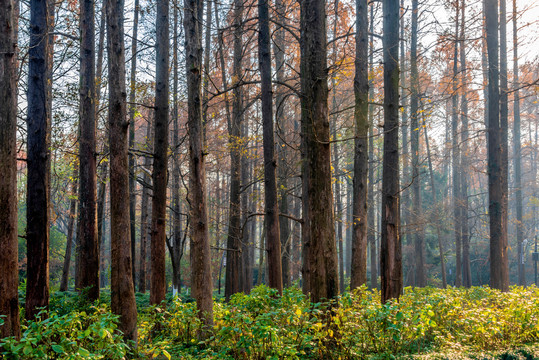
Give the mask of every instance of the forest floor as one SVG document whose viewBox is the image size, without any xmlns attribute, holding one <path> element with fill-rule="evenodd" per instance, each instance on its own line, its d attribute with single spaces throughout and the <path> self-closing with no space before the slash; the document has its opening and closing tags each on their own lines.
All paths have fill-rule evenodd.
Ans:
<svg viewBox="0 0 539 360">
<path fill-rule="evenodd" d="M 435 288 L 406 288 L 399 301 L 381 305 L 379 292 L 361 288 L 351 293 L 346 292 L 331 304 L 312 303 L 296 288 L 287 288 L 281 297 L 275 291 L 264 286 L 258 286 L 249 295 L 237 294 L 227 303 L 219 300 L 214 303 L 214 327 L 212 337 L 202 341 L 198 337 L 201 324 L 196 316 L 196 304 L 185 295 L 176 299 L 169 298 L 159 307 L 150 307 L 148 294 L 137 294 L 138 316 L 138 344 L 135 351 L 133 344 L 127 344 L 116 330 L 118 320 L 108 306 L 110 294 L 104 291 L 99 302 L 89 306 L 78 293 L 53 293 L 47 318 L 36 322 L 23 322 L 21 341 L 8 338 L 0 340 L 0 352 L 5 359 L 121 359 L 126 358 L 149 359 L 361 359 L 539 359 L 539 288 L 512 287 L 507 294 L 485 287 L 439 289 Z"/>
</svg>

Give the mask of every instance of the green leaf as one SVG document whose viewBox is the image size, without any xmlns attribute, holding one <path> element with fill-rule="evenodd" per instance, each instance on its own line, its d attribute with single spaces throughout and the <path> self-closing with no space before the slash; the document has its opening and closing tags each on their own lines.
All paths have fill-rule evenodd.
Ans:
<svg viewBox="0 0 539 360">
<path fill-rule="evenodd" d="M 51 346 L 54 352 L 61 354 L 65 353 L 65 352 L 64 348 L 60 345 L 57 345 L 55 344 Z"/>
<path fill-rule="evenodd" d="M 80 355 L 84 357 L 88 357 L 90 356 L 90 352 L 87 350 L 81 347 L 78 352 L 79 354 Z"/>
<path fill-rule="evenodd" d="M 23 350 L 23 354 L 25 355 L 29 355 L 32 351 L 32 346 L 30 344 L 26 344 L 28 345 L 24 346 Z"/>
</svg>

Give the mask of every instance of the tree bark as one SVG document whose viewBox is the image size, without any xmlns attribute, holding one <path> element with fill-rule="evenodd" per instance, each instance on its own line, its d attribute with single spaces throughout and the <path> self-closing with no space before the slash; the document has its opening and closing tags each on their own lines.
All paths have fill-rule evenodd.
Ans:
<svg viewBox="0 0 539 360">
<path fill-rule="evenodd" d="M 154 153 L 152 177 L 153 192 L 152 203 L 151 257 L 151 277 L 150 304 L 158 304 L 165 299 L 166 287 L 165 272 L 166 274 L 165 259 L 167 183 L 169 118 L 169 78 L 168 74 L 169 62 L 169 0 L 158 0 L 157 5 L 156 34 L 156 87 L 154 133 Z"/>
<path fill-rule="evenodd" d="M 140 224 L 141 228 L 139 267 L 139 292 L 145 293 L 147 289 L 147 285 L 148 239 L 151 229 L 151 223 L 149 218 L 151 214 L 151 209 L 149 209 L 149 201 L 151 194 L 151 190 L 146 186 L 144 186 L 142 191 L 141 208 L 141 220 Z M 152 152 L 152 145 L 153 141 L 152 134 L 152 126 L 151 115 L 148 120 L 146 131 L 146 151 L 150 153 Z M 146 156 L 144 160 L 144 165 L 145 169 L 150 169 L 152 164 L 150 157 Z M 143 178 L 145 183 L 150 183 L 151 179 L 145 170 Z"/>
<path fill-rule="evenodd" d="M 524 236 L 523 210 L 522 205 L 523 201 L 522 188 L 521 156 L 521 138 L 520 101 L 519 85 L 518 44 L 517 9 L 516 0 L 513 0 L 513 17 L 512 21 L 513 29 L 513 82 L 514 96 L 513 113 L 514 119 L 513 126 L 513 145 L 515 188 L 516 225 L 518 255 L 518 284 L 522 286 L 526 286 L 525 257 L 522 244 Z"/>
<path fill-rule="evenodd" d="M 49 54 L 50 46 L 47 36 L 50 26 L 49 8 L 47 0 L 31 0 L 30 5 L 31 12 L 30 21 L 30 36 L 27 101 L 28 105 L 27 132 L 28 136 L 27 145 L 27 229 L 26 233 L 28 266 L 27 271 L 26 319 L 34 319 L 41 307 L 48 307 L 49 301 L 49 207 L 50 185 L 50 103 L 47 97 L 48 75 L 50 58 Z"/>
<path fill-rule="evenodd" d="M 375 213 L 374 194 L 374 122 L 373 105 L 369 105 L 368 111 L 369 131 L 368 158 L 371 164 L 368 168 L 368 189 L 367 202 L 368 206 L 367 213 L 367 219 L 368 227 L 367 240 L 370 247 L 370 287 L 375 290 L 378 286 L 377 262 L 376 235 Z M 370 31 L 371 35 L 370 40 L 370 46 L 369 73 L 373 75 L 374 57 L 374 49 L 372 48 L 374 43 L 373 35 L 374 31 L 374 5 L 370 4 Z M 369 85 L 369 100 L 374 99 L 374 93 L 373 80 L 370 80 Z"/>
<path fill-rule="evenodd" d="M 300 74 L 301 80 L 301 111 L 302 133 L 304 140 L 304 170 L 302 176 L 307 179 L 307 197 L 308 211 L 304 220 L 308 225 L 310 243 L 308 247 L 309 277 L 309 288 L 312 302 L 317 302 L 331 299 L 338 295 L 339 287 L 337 250 L 335 240 L 335 229 L 333 209 L 333 199 L 331 181 L 331 156 L 328 111 L 327 58 L 326 17 L 325 2 L 321 0 L 302 0 L 300 4 L 301 10 L 300 30 L 301 36 L 300 46 L 301 50 Z"/>
<path fill-rule="evenodd" d="M 125 338 L 137 342 L 137 312 L 131 268 L 130 224 L 129 217 L 129 191 L 128 182 L 129 178 L 128 157 L 128 127 L 126 105 L 124 33 L 123 20 L 124 0 L 108 0 L 106 7 L 107 15 L 107 29 L 109 84 L 109 134 L 110 156 L 110 192 L 111 214 L 111 308 L 112 312 L 120 316 L 119 330 L 123 332 Z"/>
<path fill-rule="evenodd" d="M 139 4 L 139 0 L 135 0 L 134 7 L 133 33 L 131 47 L 131 61 L 129 93 L 129 148 L 133 150 L 135 141 L 135 119 L 136 105 L 134 104 L 136 99 L 136 79 L 137 57 L 138 32 L 139 14 L 140 7 Z M 136 159 L 134 154 L 130 151 L 129 156 L 129 193 L 131 244 L 132 260 L 132 276 L 135 287 L 136 275 L 135 271 L 136 255 L 135 247 L 136 241 L 136 175 L 135 171 Z"/>
<path fill-rule="evenodd" d="M 277 290 L 281 295 L 283 288 L 283 276 L 281 258 L 281 246 L 279 222 L 279 213 L 277 195 L 276 172 L 276 165 L 273 120 L 273 97 L 271 75 L 271 56 L 269 18 L 269 9 L 268 0 L 258 0 L 259 24 L 258 44 L 259 52 L 259 68 L 261 75 L 261 89 L 263 136 L 264 177 L 265 211 L 266 241 L 266 246 L 268 266 L 268 285 Z M 288 272 L 287 277 L 289 280 L 289 267 L 287 267 Z"/>
<path fill-rule="evenodd" d="M 18 276 L 17 191 L 17 151 L 16 147 L 17 81 L 17 28 L 18 14 L 16 0 L 0 0 L 0 61 L 0 122 L 0 183 L 0 236 L 0 293 L 0 315 L 4 316 L 4 323 L 0 328 L 0 338 L 15 336 L 18 340 L 20 337 L 20 326 L 18 296 Z"/>
<path fill-rule="evenodd" d="M 240 197 L 241 175 L 241 127 L 243 120 L 243 92 L 241 86 L 234 86 L 233 95 L 232 113 L 231 120 L 229 127 L 229 138 L 231 166 L 229 225 L 227 243 L 226 268 L 225 297 L 228 300 L 230 296 L 242 290 L 241 277 L 242 272 L 241 251 L 241 242 L 242 238 L 241 227 L 241 210 Z M 234 0 L 234 19 L 233 30 L 234 28 L 233 71 L 234 85 L 240 81 L 241 73 L 243 70 L 242 61 L 243 51 L 242 39 L 243 33 L 243 0 Z"/>
<path fill-rule="evenodd" d="M 507 240 L 507 209 L 506 205 L 507 195 L 507 189 L 503 186 L 507 183 L 503 179 L 505 175 L 502 154 L 507 148 L 504 143 L 500 118 L 500 89 L 498 83 L 500 79 L 498 55 L 498 0 L 486 1 L 485 9 L 488 61 L 488 91 L 489 95 L 488 104 L 488 162 L 489 196 L 490 242 L 490 282 L 492 287 L 504 291 L 508 291 L 509 280 L 508 275 Z"/>
<path fill-rule="evenodd" d="M 383 0 L 383 45 L 384 73 L 384 140 L 382 194 L 382 218 L 380 262 L 381 284 L 381 299 L 383 303 L 393 298 L 399 298 L 402 290 L 402 255 L 400 236 L 400 218 L 399 203 L 400 197 L 399 174 L 399 152 L 398 139 L 399 119 L 398 115 L 399 107 L 399 61 L 398 47 L 399 11 L 398 0 Z"/>
<path fill-rule="evenodd" d="M 198 315 L 204 325 L 199 337 L 205 338 L 209 336 L 213 323 L 213 312 L 211 258 L 208 227 L 205 158 L 203 142 L 202 107 L 201 96 L 202 56 L 202 32 L 203 2 L 199 0 L 184 0 L 184 25 L 186 40 L 186 61 L 188 92 L 188 122 L 190 167 L 189 186 L 189 195 L 191 227 L 191 260 L 192 276 L 191 280 L 192 292 L 197 303 Z"/>
<path fill-rule="evenodd" d="M 97 188 L 96 155 L 96 131 L 95 86 L 95 5 L 94 0 L 83 0 L 80 5 L 81 17 L 81 47 L 80 51 L 81 57 L 80 120 L 80 156 L 80 182 L 79 201 L 80 199 L 78 224 L 79 230 L 79 263 L 80 289 L 88 289 L 86 295 L 91 303 L 99 298 L 99 245 L 97 235 L 96 192 Z"/>
<path fill-rule="evenodd" d="M 354 289 L 366 283 L 367 277 L 367 238 L 368 224 L 367 219 L 368 155 L 369 148 L 368 139 L 369 126 L 368 109 L 369 88 L 368 71 L 368 4 L 367 0 L 356 0 L 356 52 L 354 85 L 355 101 L 355 135 L 356 133 L 354 156 L 354 179 L 353 214 L 352 253 L 351 276 L 350 289 Z"/>
<path fill-rule="evenodd" d="M 74 241 L 73 236 L 75 226 L 75 219 L 77 215 L 77 205 L 78 181 L 78 177 L 79 171 L 78 166 L 76 163 L 73 173 L 72 191 L 71 194 L 69 216 L 67 237 L 66 238 L 66 247 L 63 266 L 61 282 L 59 290 L 64 292 L 68 290 L 69 271 L 70 269 L 72 249 L 72 245 Z"/>
</svg>

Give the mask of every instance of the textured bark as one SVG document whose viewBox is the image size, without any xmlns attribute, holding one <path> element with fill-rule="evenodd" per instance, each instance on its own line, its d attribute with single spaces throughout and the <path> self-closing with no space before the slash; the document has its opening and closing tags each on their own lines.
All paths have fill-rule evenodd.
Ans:
<svg viewBox="0 0 539 360">
<path fill-rule="evenodd" d="M 48 307 L 49 297 L 49 217 L 50 167 L 50 103 L 47 98 L 47 84 L 50 58 L 49 53 L 50 45 L 47 38 L 49 15 L 48 0 L 31 0 L 30 5 L 30 37 L 27 99 L 28 103 L 27 134 L 27 164 L 28 168 L 27 183 L 27 255 L 28 261 L 27 274 L 26 319 L 33 319 L 41 307 Z"/>
<path fill-rule="evenodd" d="M 189 193 L 191 228 L 191 266 L 192 270 L 191 281 L 192 293 L 197 303 L 198 315 L 204 326 L 200 334 L 202 338 L 209 336 L 213 321 L 212 277 L 211 272 L 211 258 L 209 238 L 207 208 L 205 157 L 203 143 L 202 106 L 201 97 L 202 55 L 202 24 L 203 2 L 199 0 L 184 0 L 184 26 L 186 38 L 186 61 L 188 92 L 188 122 L 189 144 L 189 164 L 190 168 L 189 177 Z"/>
<path fill-rule="evenodd" d="M 283 276 L 281 258 L 281 246 L 279 222 L 279 213 L 277 195 L 276 170 L 276 165 L 273 120 L 273 98 L 271 76 L 271 54 L 269 20 L 269 9 L 268 0 L 258 0 L 259 24 L 258 44 L 259 54 L 259 68 L 261 75 L 261 90 L 263 134 L 264 178 L 265 210 L 266 244 L 268 267 L 268 286 L 278 290 L 282 295 L 283 285 Z M 289 272 L 286 277 L 289 279 Z"/>
<path fill-rule="evenodd" d="M 384 139 L 382 193 L 382 218 L 380 262 L 381 284 L 381 299 L 383 303 L 393 298 L 399 298 L 402 290 L 402 254 L 400 236 L 400 219 L 399 202 L 400 198 L 399 175 L 399 150 L 398 141 L 399 119 L 398 115 L 399 107 L 399 61 L 398 47 L 399 11 L 398 0 L 383 0 L 383 47 L 384 69 Z"/>
<path fill-rule="evenodd" d="M 522 188 L 521 157 L 521 132 L 520 109 L 519 77 L 518 54 L 518 44 L 517 9 L 516 0 L 513 0 L 513 14 L 512 18 L 513 32 L 513 83 L 514 95 L 513 114 L 514 118 L 513 127 L 513 144 L 515 192 L 516 224 L 517 247 L 518 253 L 518 284 L 522 286 L 526 286 L 525 259 L 525 255 L 522 246 L 524 235 L 523 211 L 522 206 L 523 201 Z"/>
<path fill-rule="evenodd" d="M 459 3 L 457 0 L 456 4 L 455 27 L 455 35 L 453 59 L 452 88 L 451 102 L 452 144 L 452 164 L 453 200 L 453 210 L 454 226 L 456 263 L 455 276 L 455 286 L 458 287 L 462 286 L 462 237 L 461 232 L 462 228 L 460 223 L 461 219 L 461 208 L 459 205 L 460 183 L 461 178 L 460 171 L 460 156 L 458 130 L 458 46 L 459 14 Z"/>
<path fill-rule="evenodd" d="M 79 236 L 79 273 L 80 279 L 79 283 L 80 289 L 88 288 L 87 293 L 88 300 L 92 302 L 99 298 L 99 245 L 97 235 L 96 192 L 97 188 L 96 155 L 96 126 L 95 91 L 95 7 L 94 0 L 83 0 L 80 5 L 81 17 L 81 47 L 80 51 L 81 57 L 80 120 L 79 156 L 80 162 L 80 179 L 78 232 Z"/>
<path fill-rule="evenodd" d="M 249 254 L 253 245 L 251 240 L 252 238 L 250 231 L 251 219 L 249 215 L 249 198 L 251 197 L 252 187 L 249 185 L 252 178 L 252 162 L 249 158 L 249 125 L 249 118 L 245 118 L 241 126 L 241 138 L 245 139 L 242 145 L 243 149 L 241 153 L 241 192 L 240 196 L 241 206 L 241 261 L 241 272 L 240 283 L 241 291 L 246 294 L 250 293 L 252 286 L 252 267 Z M 240 111 L 245 111 L 245 108 Z"/>
<path fill-rule="evenodd" d="M 310 245 L 308 249 L 309 275 L 309 289 L 312 301 L 317 302 L 327 299 L 331 299 L 338 295 L 339 287 L 337 250 L 335 240 L 335 229 L 333 209 L 333 198 L 331 182 L 331 162 L 330 133 L 328 117 L 327 53 L 326 20 L 325 2 L 321 0 L 302 0 L 300 4 L 301 10 L 300 30 L 301 36 L 300 46 L 301 50 L 300 74 L 301 80 L 301 111 L 302 133 L 304 140 L 304 170 L 302 176 L 307 179 L 307 195 L 308 211 L 304 220 L 308 224 Z"/>
<path fill-rule="evenodd" d="M 241 173 L 241 147 L 240 143 L 241 133 L 241 125 L 243 121 L 243 92 L 240 86 L 235 86 L 233 94 L 232 115 L 229 123 L 230 167 L 231 176 L 230 185 L 230 196 L 229 225 L 227 241 L 226 268 L 225 296 L 227 300 L 232 295 L 242 290 L 241 283 L 242 266 L 241 257 L 241 212 L 240 195 Z M 234 22 L 233 77 L 235 80 L 235 85 L 240 81 L 241 74 L 244 69 L 242 65 L 243 47 L 242 43 L 243 29 L 243 0 L 234 0 Z"/>
<path fill-rule="evenodd" d="M 135 117 L 136 107 L 135 103 L 136 95 L 136 79 L 137 57 L 138 32 L 139 12 L 139 0 L 135 0 L 134 7 L 133 33 L 131 47 L 131 61 L 129 93 L 129 148 L 133 150 L 135 139 Z M 136 260 L 136 253 L 135 249 L 136 239 L 136 222 L 135 218 L 136 212 L 136 179 L 135 167 L 136 159 L 134 154 L 130 151 L 129 156 L 129 193 L 130 215 L 131 246 L 132 258 L 132 276 L 134 283 L 136 280 L 135 266 Z"/>
<path fill-rule="evenodd" d="M 17 225 L 17 182 L 16 178 L 17 164 L 16 136 L 17 92 L 16 78 L 17 74 L 17 9 L 16 0 L 0 0 L 0 61 L 0 122 L 0 171 L 1 175 L 0 181 L 0 272 L 0 315 L 4 316 L 4 323 L 0 328 L 0 338 L 11 336 L 20 337 L 20 326 L 18 296 L 18 248 Z"/>
<path fill-rule="evenodd" d="M 71 194 L 69 215 L 68 226 L 68 230 L 66 240 L 66 247 L 63 266 L 61 282 L 59 290 L 62 291 L 68 291 L 68 282 L 72 251 L 72 245 L 74 241 L 73 236 L 75 226 L 75 219 L 77 215 L 77 205 L 78 179 L 79 169 L 77 164 L 74 169 L 73 175 L 72 190 Z"/>
<path fill-rule="evenodd" d="M 368 231 L 367 238 L 370 249 L 370 287 L 375 290 L 378 286 L 377 279 L 378 281 L 377 266 L 378 262 L 377 257 L 375 215 L 374 192 L 374 165 L 368 166 L 368 192 L 367 199 L 368 209 L 367 213 Z M 368 158 L 371 164 L 374 164 L 374 110 L 373 105 L 369 105 L 368 113 L 369 130 Z M 374 29 L 374 5 L 371 3 L 370 10 L 370 22 L 369 26 L 371 35 L 370 40 L 370 46 L 369 73 L 373 75 L 374 59 L 374 52 L 372 48 L 374 41 L 373 37 Z M 371 101 L 374 97 L 374 88 L 371 80 L 370 79 L 369 88 L 369 98 Z"/>
<path fill-rule="evenodd" d="M 418 0 L 412 0 L 411 46 L 410 50 L 411 84 L 410 121 L 411 154 L 412 170 L 412 223 L 414 226 L 414 250 L 415 286 L 424 287 L 427 283 L 427 278 L 425 266 L 425 251 L 421 198 L 421 186 L 419 156 L 419 137 L 420 133 L 419 116 L 419 77 L 417 65 L 417 53 L 418 41 L 417 37 L 418 31 Z"/>
<path fill-rule="evenodd" d="M 110 155 L 110 195 L 111 217 L 111 308 L 112 312 L 120 316 L 119 330 L 123 332 L 125 339 L 137 341 L 137 312 L 131 268 L 130 223 L 129 218 L 129 193 L 128 182 L 129 178 L 128 159 L 128 128 L 126 102 L 125 69 L 125 58 L 123 16 L 124 0 L 108 0 L 106 7 L 107 15 L 107 31 L 109 82 L 109 133 Z"/>
<path fill-rule="evenodd" d="M 357 15 L 356 24 L 356 50 L 354 87 L 355 101 L 355 128 L 354 172 L 353 185 L 354 189 L 353 202 L 353 215 L 352 254 L 350 289 L 354 289 L 366 283 L 367 277 L 367 232 L 368 228 L 367 215 L 368 160 L 369 142 L 368 135 L 369 129 L 368 106 L 369 91 L 368 68 L 368 0 L 356 0 L 356 11 Z"/>
<path fill-rule="evenodd" d="M 487 36 L 488 78 L 488 158 L 489 198 L 490 240 L 490 286 L 507 292 L 509 283 L 508 278 L 507 235 L 507 209 L 506 205 L 507 191 L 505 187 L 503 157 L 502 153 L 507 150 L 503 140 L 500 116 L 500 89 L 498 84 L 500 77 L 499 73 L 498 50 L 499 43 L 498 38 L 498 0 L 486 1 L 485 7 L 486 29 Z"/>
<path fill-rule="evenodd" d="M 465 0 L 461 0 L 461 22 L 460 45 L 460 63 L 461 69 L 460 73 L 461 77 L 461 127 L 461 152 L 460 150 L 461 161 L 459 202 L 460 208 L 460 219 L 462 246 L 462 285 L 466 287 L 472 287 L 470 254 L 470 240 L 468 222 L 468 183 L 469 171 L 468 148 L 468 140 L 469 135 L 468 128 L 468 103 L 467 72 L 465 40 L 465 8 L 466 10 Z"/>
<path fill-rule="evenodd" d="M 157 5 L 156 34 L 156 86 L 154 132 L 154 152 L 152 178 L 153 192 L 152 205 L 151 255 L 151 277 L 150 304 L 158 304 L 165 299 L 166 287 L 165 272 L 166 211 L 167 191 L 168 142 L 169 124 L 169 78 L 168 74 L 169 64 L 169 0 L 158 0 Z"/>
<path fill-rule="evenodd" d="M 290 155 L 289 148 L 285 142 L 288 125 L 288 120 L 284 111 L 285 103 L 285 94 L 286 88 L 282 85 L 276 84 L 276 92 L 275 99 L 276 109 L 275 113 L 278 137 L 277 138 L 277 148 L 278 164 L 277 169 L 278 189 L 280 198 L 279 211 L 282 214 L 289 214 L 289 197 L 287 160 Z M 276 78 L 278 83 L 285 83 L 285 52 L 286 48 L 285 35 L 285 26 L 287 26 L 286 14 L 286 4 L 281 0 L 275 0 L 275 8 L 277 21 L 274 39 L 274 51 L 276 71 Z M 279 216 L 280 227 L 282 272 L 283 281 L 283 287 L 287 287 L 291 285 L 291 262 L 292 254 L 290 224 L 290 220 L 284 216 Z"/>
<path fill-rule="evenodd" d="M 148 239 L 151 229 L 150 217 L 151 211 L 149 208 L 149 200 L 151 195 L 150 190 L 147 186 L 144 186 L 142 191 L 141 208 L 141 229 L 139 267 L 139 286 L 138 290 L 142 293 L 145 293 L 147 289 L 146 285 L 147 285 Z M 152 145 L 153 141 L 152 136 L 152 127 L 151 116 L 147 123 L 146 134 L 146 145 L 147 143 L 146 151 L 151 153 Z M 151 158 L 147 156 L 144 159 L 144 165 L 145 169 L 151 169 Z M 151 179 L 145 170 L 143 179 L 146 184 L 150 183 Z"/>
</svg>

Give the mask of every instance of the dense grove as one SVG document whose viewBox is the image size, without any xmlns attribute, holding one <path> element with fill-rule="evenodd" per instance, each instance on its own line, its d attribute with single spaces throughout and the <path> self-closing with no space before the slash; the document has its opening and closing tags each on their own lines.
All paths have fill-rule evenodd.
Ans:
<svg viewBox="0 0 539 360">
<path fill-rule="evenodd" d="M 188 297 L 168 299 L 158 307 L 149 307 L 147 295 L 137 294 L 137 303 L 140 313 L 138 324 L 139 340 L 136 348 L 125 342 L 117 330 L 118 317 L 110 312 L 107 293 L 103 294 L 99 302 L 89 307 L 76 293 L 55 293 L 51 300 L 51 308 L 48 313 L 42 312 L 39 320 L 24 323 L 21 342 L 8 337 L 0 341 L 5 359 L 122 359 L 126 357 L 170 359 L 385 359 L 418 356 L 424 358 L 472 358 L 531 359 L 539 357 L 539 347 L 535 345 L 539 340 L 539 289 L 516 287 L 505 293 L 485 287 L 436 289 L 432 288 L 406 288 L 399 302 L 392 301 L 381 305 L 379 292 L 362 287 L 353 292 L 347 292 L 332 303 L 312 303 L 296 288 L 287 288 L 281 297 L 276 291 L 264 286 L 258 286 L 249 295 L 237 294 L 227 303 L 217 300 L 214 305 L 215 323 L 212 336 L 202 342 L 197 339 L 201 323 L 196 314 L 195 303 Z"/>
</svg>

